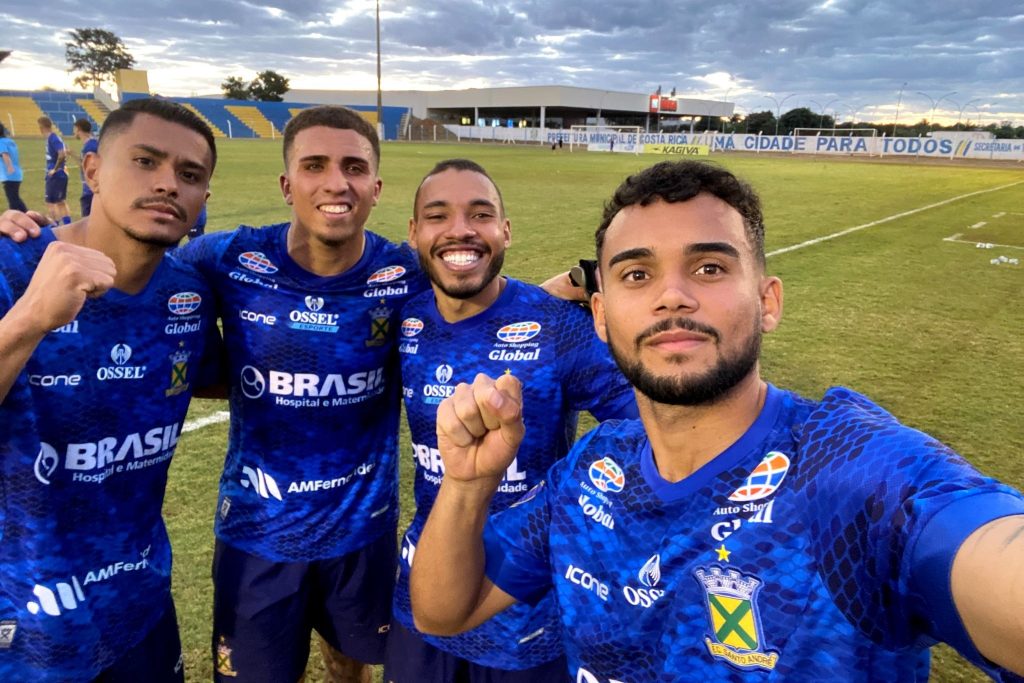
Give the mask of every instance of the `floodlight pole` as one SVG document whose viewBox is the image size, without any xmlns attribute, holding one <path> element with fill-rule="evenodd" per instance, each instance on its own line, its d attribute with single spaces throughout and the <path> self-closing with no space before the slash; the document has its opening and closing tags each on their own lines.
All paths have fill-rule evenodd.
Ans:
<svg viewBox="0 0 1024 683">
<path fill-rule="evenodd" d="M 955 127 L 958 128 L 964 109 L 975 102 L 981 98 L 973 98 L 960 106 L 954 101 L 950 99 L 951 103 L 958 107 L 958 118 Z"/>
<path fill-rule="evenodd" d="M 929 122 L 930 126 L 934 124 L 934 115 L 938 104 L 944 99 L 956 94 L 956 91 L 952 91 L 936 99 L 932 99 L 928 94 L 917 90 L 917 93 L 927 98 L 932 104 L 931 114 Z"/>
<path fill-rule="evenodd" d="M 377 122 L 383 124 L 382 105 L 381 74 L 381 43 L 380 20 L 380 0 L 376 0 L 376 46 L 377 68 Z"/>
<path fill-rule="evenodd" d="M 771 96 L 765 95 L 770 99 L 776 104 L 777 108 L 776 122 L 775 131 L 774 135 L 778 135 L 778 132 L 781 114 L 781 108 L 784 103 L 789 99 L 795 95 L 795 92 L 783 98 L 781 102 L 775 98 Z"/>
<path fill-rule="evenodd" d="M 819 107 L 821 114 L 819 118 L 819 129 L 823 128 L 823 119 L 828 106 L 832 104 L 838 100 L 838 98 L 834 98 L 822 106 L 814 100 L 808 100 L 813 104 Z"/>
<path fill-rule="evenodd" d="M 899 91 L 897 104 L 895 116 L 893 126 L 892 136 L 896 138 L 896 133 L 902 98 L 903 93 L 906 86 L 907 86 L 908 82 L 904 82 L 901 86 Z"/>
</svg>

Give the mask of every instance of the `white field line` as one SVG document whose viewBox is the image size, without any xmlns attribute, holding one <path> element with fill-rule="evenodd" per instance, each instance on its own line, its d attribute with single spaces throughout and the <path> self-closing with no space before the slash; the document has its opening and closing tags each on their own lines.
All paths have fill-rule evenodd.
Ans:
<svg viewBox="0 0 1024 683">
<path fill-rule="evenodd" d="M 1002 190 L 1023 183 L 1023 180 L 1005 185 L 977 191 L 961 195 L 911 210 L 892 215 L 872 222 L 845 229 L 841 231 L 769 252 L 766 257 L 773 256 L 796 250 L 861 230 L 944 205 L 973 196 Z M 211 415 L 186 422 L 182 428 L 182 433 L 194 431 L 213 424 L 217 424 L 229 420 L 229 411 L 219 411 Z"/>
<path fill-rule="evenodd" d="M 227 421 L 230 415 L 229 411 L 219 411 L 215 413 L 193 420 L 186 421 L 182 427 L 182 433 L 185 433 L 197 430 L 207 426 Z"/>
<path fill-rule="evenodd" d="M 1002 190 L 1024 183 L 1023 180 L 1007 184 L 964 194 L 907 211 L 891 215 L 878 220 L 852 227 L 827 235 L 819 237 L 786 247 L 781 248 L 767 253 L 766 258 L 797 250 L 859 231 L 864 229 L 882 224 L 955 202 L 970 197 Z"/>
<path fill-rule="evenodd" d="M 987 223 L 986 221 L 981 221 L 977 223 L 970 226 L 968 226 L 972 229 L 975 229 L 980 228 L 988 224 Z"/>
<path fill-rule="evenodd" d="M 992 245 L 984 247 L 987 249 L 994 248 L 1003 248 L 1024 250 L 1024 246 L 1016 245 L 1010 245 L 995 243 L 984 243 L 987 245 Z M 969 240 L 957 239 L 956 236 L 944 238 L 943 241 L 973 245 L 977 246 L 978 242 Z"/>
</svg>

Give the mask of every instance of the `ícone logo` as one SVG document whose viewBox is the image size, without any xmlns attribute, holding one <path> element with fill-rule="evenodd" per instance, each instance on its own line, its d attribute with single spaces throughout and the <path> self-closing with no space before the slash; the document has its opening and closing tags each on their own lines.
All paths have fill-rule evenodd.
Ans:
<svg viewBox="0 0 1024 683">
<path fill-rule="evenodd" d="M 729 497 L 729 501 L 740 502 L 748 502 L 762 499 L 776 492 L 788 472 L 790 461 L 786 455 L 780 452 L 774 451 L 768 453 L 747 477 L 741 486 L 736 489 Z"/>
<path fill-rule="evenodd" d="M 242 266 L 254 272 L 261 274 L 272 274 L 278 272 L 278 267 L 269 260 L 262 252 L 248 251 L 239 255 L 238 260 Z"/>
<path fill-rule="evenodd" d="M 367 280 L 367 285 L 377 285 L 393 281 L 400 278 L 406 273 L 406 269 L 400 265 L 391 265 L 379 269 L 372 274 Z"/>
<path fill-rule="evenodd" d="M 423 321 L 417 318 L 406 318 L 401 325 L 401 332 L 402 336 L 410 338 L 416 336 L 424 329 L 424 325 Z"/>
<path fill-rule="evenodd" d="M 501 341 L 509 343 L 519 343 L 527 341 L 537 336 L 541 330 L 540 323 L 529 321 L 510 323 L 502 327 L 496 333 L 497 338 Z"/>
<path fill-rule="evenodd" d="M 171 296 L 168 301 L 168 308 L 173 314 L 181 316 L 191 314 L 199 308 L 202 300 L 201 296 L 195 292 L 180 292 Z"/>
<path fill-rule="evenodd" d="M 607 493 L 616 493 L 622 491 L 625 481 L 623 471 L 616 462 L 609 457 L 606 457 L 601 460 L 595 461 L 590 465 L 588 473 L 591 481 L 598 490 Z"/>
</svg>

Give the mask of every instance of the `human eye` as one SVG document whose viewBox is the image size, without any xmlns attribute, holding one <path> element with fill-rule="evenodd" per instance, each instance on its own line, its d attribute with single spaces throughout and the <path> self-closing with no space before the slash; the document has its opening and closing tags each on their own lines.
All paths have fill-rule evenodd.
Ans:
<svg viewBox="0 0 1024 683">
<path fill-rule="evenodd" d="M 619 276 L 622 281 L 626 283 L 642 283 L 650 278 L 650 274 L 643 268 L 636 266 L 631 266 L 624 269 Z"/>
<path fill-rule="evenodd" d="M 152 168 L 155 164 L 154 160 L 150 156 L 141 155 L 134 158 L 134 162 L 139 166 L 143 168 Z"/>
<path fill-rule="evenodd" d="M 718 263 L 713 262 L 701 263 L 695 271 L 695 275 L 709 277 L 715 277 L 724 275 L 727 272 L 724 266 Z"/>
</svg>

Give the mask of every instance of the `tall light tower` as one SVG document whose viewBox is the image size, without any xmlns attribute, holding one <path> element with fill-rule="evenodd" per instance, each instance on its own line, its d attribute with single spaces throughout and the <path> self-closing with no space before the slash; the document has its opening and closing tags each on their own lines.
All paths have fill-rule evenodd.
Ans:
<svg viewBox="0 0 1024 683">
<path fill-rule="evenodd" d="M 380 0 L 376 0 L 376 36 L 377 78 L 377 121 L 382 124 L 383 123 L 381 77 L 381 44 L 380 21 Z"/>
<path fill-rule="evenodd" d="M 901 86 L 899 91 L 897 104 L 895 116 L 893 126 L 892 136 L 895 137 L 896 136 L 896 132 L 900 110 L 903 92 L 908 83 L 904 82 Z"/>
<path fill-rule="evenodd" d="M 934 115 L 938 104 L 944 99 L 956 94 L 956 91 L 952 91 L 943 95 L 937 99 L 933 99 L 926 93 L 917 90 L 917 93 L 927 98 L 932 104 L 931 114 L 929 120 L 930 125 L 934 125 Z"/>
<path fill-rule="evenodd" d="M 784 103 L 796 94 L 794 93 L 787 96 L 780 101 L 775 98 L 771 96 L 765 96 L 773 101 L 776 105 L 777 110 L 776 117 L 775 135 L 778 135 L 779 121 L 781 114 L 781 108 Z"/>
</svg>

